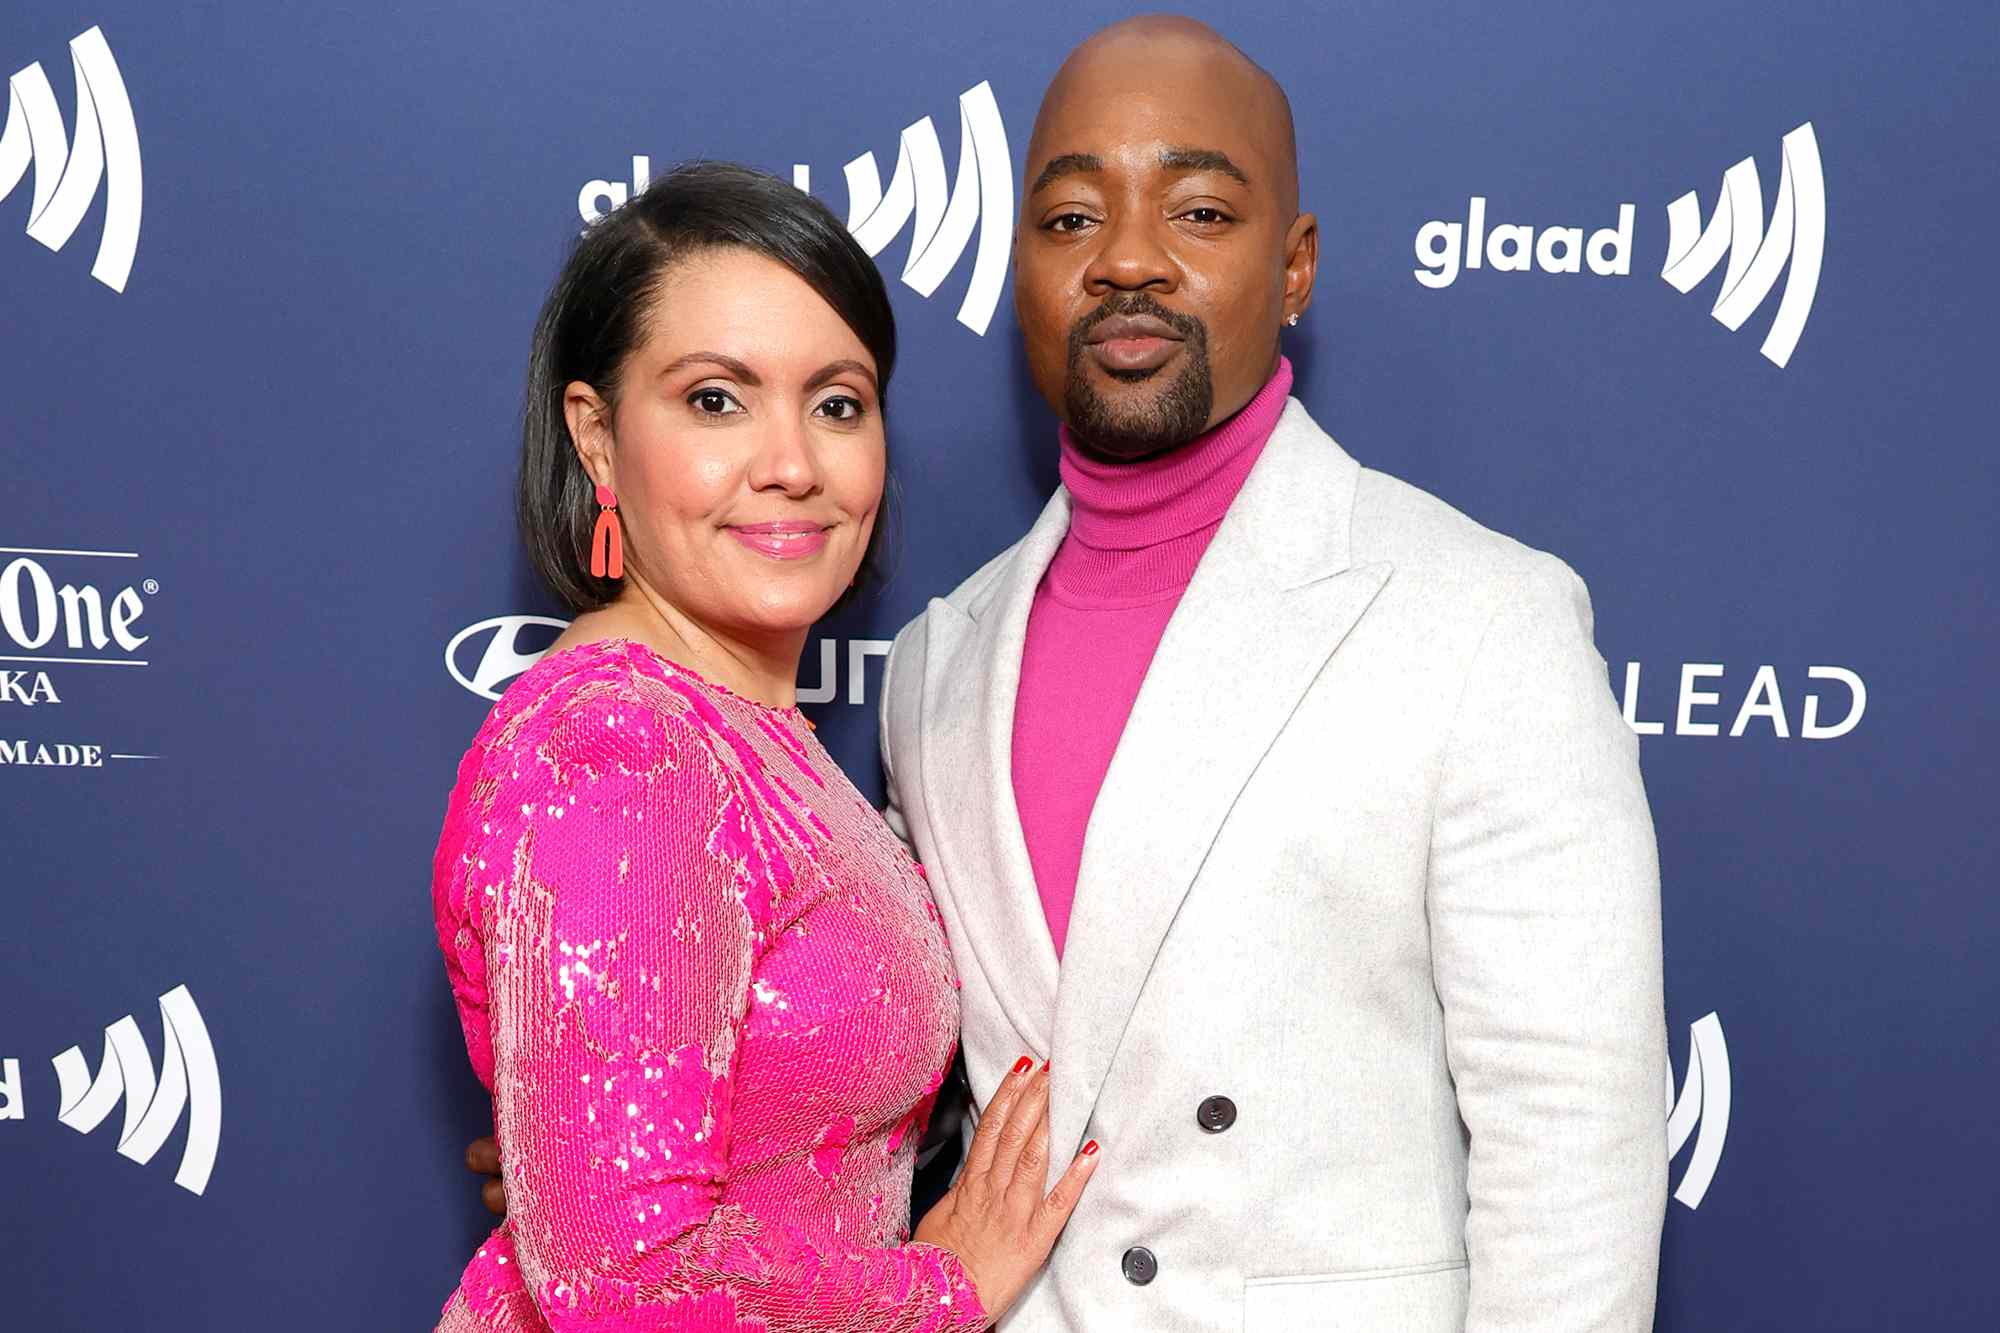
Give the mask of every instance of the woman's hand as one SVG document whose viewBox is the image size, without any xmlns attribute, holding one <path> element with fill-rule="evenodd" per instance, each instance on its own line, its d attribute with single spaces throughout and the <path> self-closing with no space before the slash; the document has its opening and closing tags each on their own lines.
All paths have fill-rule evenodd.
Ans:
<svg viewBox="0 0 2000 1333">
<path fill-rule="evenodd" d="M 1076 1205 L 1099 1156 L 1095 1139 L 1087 1144 L 1049 1194 L 1042 1193 L 1048 1158 L 1049 1067 L 1037 1068 L 1024 1056 L 1001 1084 L 982 1115 L 964 1167 L 949 1192 L 921 1221 L 911 1239 L 951 1250 L 964 1266 L 990 1322 L 1006 1311 L 1043 1264 Z"/>
<path fill-rule="evenodd" d="M 491 1135 L 471 1141 L 467 1146 L 465 1160 L 467 1169 L 484 1178 L 481 1187 L 482 1200 L 489 1211 L 503 1218 L 506 1214 L 506 1202 L 496 1141 Z"/>
</svg>

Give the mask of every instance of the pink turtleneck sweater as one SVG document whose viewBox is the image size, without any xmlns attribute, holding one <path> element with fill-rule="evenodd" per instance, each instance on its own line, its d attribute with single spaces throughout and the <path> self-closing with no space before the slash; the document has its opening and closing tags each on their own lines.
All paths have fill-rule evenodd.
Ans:
<svg viewBox="0 0 2000 1333">
<path fill-rule="evenodd" d="M 1163 632 L 1200 559 L 1283 412 L 1293 377 L 1289 361 L 1281 357 L 1276 373 L 1243 409 L 1187 445 L 1159 458 L 1128 464 L 1106 464 L 1083 456 L 1066 427 L 1060 432 L 1060 473 L 1073 505 L 1069 530 L 1038 587 L 1030 614 L 1013 726 L 1012 780 L 1026 845 L 1058 958 L 1063 953 L 1087 823 L 1112 756 Z"/>
</svg>

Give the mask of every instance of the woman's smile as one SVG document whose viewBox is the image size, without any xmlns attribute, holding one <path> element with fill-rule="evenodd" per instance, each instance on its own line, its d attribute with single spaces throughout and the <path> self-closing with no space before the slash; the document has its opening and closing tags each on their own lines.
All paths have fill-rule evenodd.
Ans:
<svg viewBox="0 0 2000 1333">
<path fill-rule="evenodd" d="M 826 547 L 832 526 L 803 520 L 781 520 L 761 523 L 728 525 L 724 529 L 750 550 L 765 557 L 782 560 L 797 560 L 816 555 Z"/>
</svg>

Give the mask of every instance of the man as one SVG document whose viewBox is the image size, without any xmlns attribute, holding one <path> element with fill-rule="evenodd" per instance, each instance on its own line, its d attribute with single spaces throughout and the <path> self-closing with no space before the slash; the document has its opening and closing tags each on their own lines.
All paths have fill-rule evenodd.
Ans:
<svg viewBox="0 0 2000 1333">
<path fill-rule="evenodd" d="M 1202 24 L 1157 16 L 1116 25 L 1076 49 L 1046 93 L 1028 150 L 1015 271 L 1016 308 L 1036 385 L 1062 419 L 1063 486 L 1028 534 L 900 633 L 887 666 L 881 722 L 891 821 L 926 864 L 963 974 L 963 1051 L 977 1104 L 1023 1052 L 1051 1060 L 1051 1178 L 1090 1137 L 1105 1159 L 1050 1261 L 1002 1325 L 1025 1330 L 1374 1330 L 1397 1333 L 1650 1329 L 1665 1192 L 1665 1053 L 1656 854 L 1632 737 L 1610 697 L 1583 587 L 1561 562 L 1485 530 L 1426 494 L 1353 462 L 1287 394 L 1279 331 L 1310 304 L 1317 254 L 1316 220 L 1300 212 L 1290 106 L 1271 78 Z"/>
<path fill-rule="evenodd" d="M 1291 110 L 1271 77 L 1200 23 L 1157 16 L 1114 25 L 1072 52 L 1046 94 L 1030 141 L 1016 255 L 1016 308 L 1035 382 L 1060 417 L 1063 485 L 1028 534 L 901 632 L 887 664 L 881 724 L 891 823 L 925 862 L 963 974 L 963 1053 L 976 1104 L 1023 1053 L 1051 1061 L 1051 1180 L 1090 1137 L 1105 1156 L 1049 1263 L 1002 1323 L 1007 1333 L 1145 1330 L 1538 1333 L 1650 1330 L 1665 1190 L 1665 1054 L 1656 855 L 1632 737 L 1609 694 L 1583 587 L 1561 562 L 1485 530 L 1428 495 L 1353 462 L 1292 399 L 1279 332 L 1310 305 L 1317 257 L 1316 219 L 1299 211 Z"/>
</svg>

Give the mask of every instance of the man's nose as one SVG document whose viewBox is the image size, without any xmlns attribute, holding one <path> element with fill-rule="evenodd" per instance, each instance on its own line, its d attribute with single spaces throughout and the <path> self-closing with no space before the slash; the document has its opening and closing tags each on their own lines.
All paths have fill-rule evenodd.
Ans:
<svg viewBox="0 0 2000 1333">
<path fill-rule="evenodd" d="M 1129 215 L 1105 222 L 1099 248 L 1086 269 L 1083 280 L 1087 290 L 1099 295 L 1114 290 L 1146 290 L 1170 292 L 1177 289 L 1180 273 L 1166 242 L 1165 221 Z"/>
</svg>

